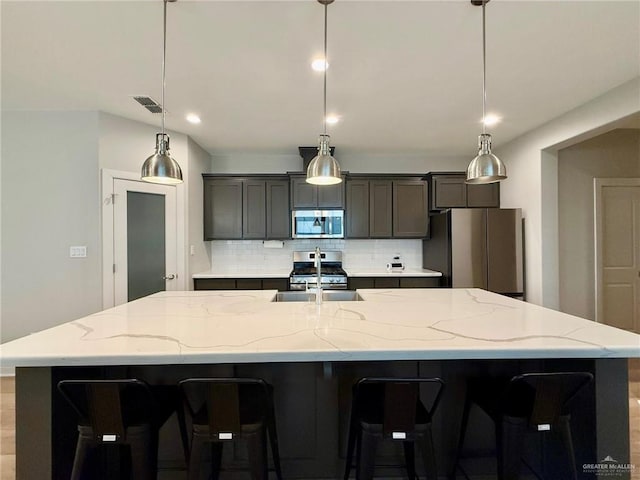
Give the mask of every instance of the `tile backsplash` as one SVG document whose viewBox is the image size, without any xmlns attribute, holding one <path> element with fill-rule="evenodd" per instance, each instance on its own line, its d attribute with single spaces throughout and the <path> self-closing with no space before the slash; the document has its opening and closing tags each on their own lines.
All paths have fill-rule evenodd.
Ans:
<svg viewBox="0 0 640 480">
<path fill-rule="evenodd" d="M 396 239 L 363 240 L 308 239 L 304 240 L 284 240 L 282 248 L 265 248 L 265 242 L 258 240 L 241 240 L 211 241 L 212 271 L 269 271 L 290 269 L 292 262 L 292 251 L 312 251 L 317 245 L 323 250 L 341 250 L 343 254 L 343 265 L 346 270 L 357 270 L 385 269 L 386 264 L 392 260 L 393 256 L 399 255 L 407 268 L 422 268 L 421 240 Z"/>
</svg>

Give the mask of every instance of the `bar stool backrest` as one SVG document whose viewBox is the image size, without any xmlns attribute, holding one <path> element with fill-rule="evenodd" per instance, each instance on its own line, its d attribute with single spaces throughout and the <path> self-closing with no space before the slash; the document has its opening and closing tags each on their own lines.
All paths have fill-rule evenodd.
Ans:
<svg viewBox="0 0 640 480">
<path fill-rule="evenodd" d="M 581 390 L 593 381 L 593 375 L 588 372 L 553 372 L 551 373 L 530 373 L 514 376 L 509 383 L 506 394 L 508 401 L 519 401 L 519 406 L 512 405 L 505 408 L 505 413 L 514 412 L 513 407 L 522 409 L 519 416 L 528 416 L 529 425 L 535 427 L 542 425 L 553 425 L 561 415 L 566 415 L 569 411 L 571 402 Z"/>
<path fill-rule="evenodd" d="M 127 427 L 135 425 L 151 424 L 154 418 L 155 402 L 147 384 L 137 379 L 119 379 L 117 380 L 64 380 L 59 382 L 57 387 L 61 394 L 78 414 L 80 424 L 92 427 L 93 433 L 99 441 L 117 442 L 125 439 Z"/>
<path fill-rule="evenodd" d="M 180 381 L 184 401 L 191 416 L 196 424 L 206 421 L 209 427 L 209 435 L 217 437 L 222 433 L 231 433 L 239 436 L 242 432 L 243 413 L 249 409 L 243 409 L 240 390 L 249 386 L 256 387 L 251 403 L 251 421 L 260 422 L 265 420 L 268 414 L 269 399 L 268 388 L 264 380 L 249 378 L 191 378 Z"/>
<path fill-rule="evenodd" d="M 354 394 L 355 406 L 360 404 L 362 389 L 365 385 L 371 385 L 380 384 L 384 389 L 384 401 L 383 432 L 385 436 L 391 436 L 395 431 L 410 432 L 415 429 L 416 421 L 416 408 L 407 408 L 407 406 L 417 405 L 420 395 L 419 389 L 421 384 L 433 384 L 435 389 L 431 401 L 423 405 L 430 419 L 438 406 L 442 393 L 444 382 L 439 378 L 397 377 L 366 377 L 359 380 L 354 386 Z"/>
</svg>

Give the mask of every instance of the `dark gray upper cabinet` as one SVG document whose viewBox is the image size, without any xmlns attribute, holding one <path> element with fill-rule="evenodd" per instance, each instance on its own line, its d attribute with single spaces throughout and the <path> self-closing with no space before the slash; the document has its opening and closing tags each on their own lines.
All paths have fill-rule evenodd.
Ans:
<svg viewBox="0 0 640 480">
<path fill-rule="evenodd" d="M 345 221 L 346 225 L 345 229 L 347 238 L 369 238 L 369 180 L 348 180 L 346 183 L 346 194 Z"/>
<path fill-rule="evenodd" d="M 407 238 L 425 238 L 428 233 L 428 190 L 427 183 L 422 180 L 393 180 L 393 236 Z"/>
<path fill-rule="evenodd" d="M 235 239 L 242 238 L 242 226 L 243 184 L 242 180 L 226 179 L 216 179 L 204 178 L 204 234 L 205 240 L 220 239 Z"/>
<path fill-rule="evenodd" d="M 262 239 L 266 237 L 266 186 L 264 181 L 256 180 L 245 180 L 243 183 L 243 196 L 242 217 L 243 221 L 242 238 L 247 239 Z"/>
<path fill-rule="evenodd" d="M 428 230 L 428 217 L 427 206 L 428 188 L 426 182 L 418 177 L 397 178 L 391 179 L 387 176 L 382 176 L 375 177 L 354 177 L 347 180 L 346 185 L 346 238 L 423 238 L 427 236 Z"/>
<path fill-rule="evenodd" d="M 370 238 L 391 238 L 393 235 L 393 182 L 390 180 L 370 180 L 370 209 L 369 213 L 370 233 Z"/>
<path fill-rule="evenodd" d="M 290 238 L 291 234 L 290 229 L 289 190 L 289 180 L 271 180 L 266 182 L 266 204 L 267 208 L 266 221 L 267 222 L 266 235 L 266 239 L 283 239 Z"/>
<path fill-rule="evenodd" d="M 204 232 L 205 240 L 226 239 L 282 239 L 290 237 L 289 216 L 289 179 L 272 179 L 228 176 L 220 177 L 204 175 Z"/>
<path fill-rule="evenodd" d="M 469 185 L 465 183 L 465 172 L 432 172 L 427 175 L 431 190 L 431 195 L 429 199 L 429 207 L 431 211 L 434 211 L 451 208 L 500 208 L 500 186 L 498 182 L 490 184 L 478 185 Z"/>
<path fill-rule="evenodd" d="M 291 209 L 298 209 L 308 208 L 321 209 L 339 209 L 344 208 L 344 181 L 335 185 L 328 185 L 318 186 L 307 183 L 305 176 L 291 176 L 290 180 L 291 184 Z"/>
</svg>

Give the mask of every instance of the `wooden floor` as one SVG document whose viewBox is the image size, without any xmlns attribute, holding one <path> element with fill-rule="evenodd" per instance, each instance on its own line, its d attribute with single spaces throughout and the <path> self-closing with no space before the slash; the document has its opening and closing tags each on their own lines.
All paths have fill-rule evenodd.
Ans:
<svg viewBox="0 0 640 480">
<path fill-rule="evenodd" d="M 15 463 L 15 386 L 14 377 L 0 377 L 0 480 L 16 480 Z M 630 463 L 636 466 L 635 472 L 631 475 L 633 480 L 640 480 L 640 359 L 629 360 L 629 399 L 631 454 Z"/>
</svg>

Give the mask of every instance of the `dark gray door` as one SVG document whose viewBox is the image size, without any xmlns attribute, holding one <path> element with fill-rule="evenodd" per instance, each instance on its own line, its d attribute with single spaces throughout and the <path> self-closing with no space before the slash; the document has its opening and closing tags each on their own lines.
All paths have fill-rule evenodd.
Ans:
<svg viewBox="0 0 640 480">
<path fill-rule="evenodd" d="M 346 221 L 346 238 L 369 238 L 369 180 L 351 180 L 346 183 L 346 209 L 345 213 Z"/>
<path fill-rule="evenodd" d="M 242 222 L 243 226 L 242 233 L 242 238 L 249 239 L 264 239 L 266 236 L 266 215 L 267 211 L 266 200 L 266 186 L 265 181 L 257 180 L 245 180 L 243 186 L 243 209 Z"/>
<path fill-rule="evenodd" d="M 205 221 L 204 228 L 205 240 L 222 239 L 238 239 L 242 238 L 242 181 L 233 179 L 205 179 L 204 184 L 204 215 Z"/>
<path fill-rule="evenodd" d="M 420 180 L 398 180 L 393 182 L 393 236 L 405 238 L 423 238 L 427 236 L 428 228 L 428 213 L 427 198 L 428 190 L 426 181 Z"/>
<path fill-rule="evenodd" d="M 433 176 L 433 180 L 432 184 L 433 190 L 431 193 L 432 197 L 432 208 L 436 209 L 455 208 L 463 208 L 467 206 L 467 190 L 464 176 L 457 175 L 455 176 L 443 176 Z"/>
<path fill-rule="evenodd" d="M 318 203 L 318 196 L 317 186 L 307 183 L 305 177 L 293 177 L 291 180 L 291 195 L 292 207 L 293 209 L 300 208 L 316 208 Z"/>
<path fill-rule="evenodd" d="M 290 238 L 290 225 L 291 219 L 289 205 L 289 182 L 285 180 L 266 181 L 267 225 L 266 238 L 271 239 L 281 239 Z"/>
<path fill-rule="evenodd" d="M 344 208 L 344 198 L 345 180 L 343 175 L 343 180 L 340 184 L 317 186 L 318 208 Z"/>
<path fill-rule="evenodd" d="M 371 180 L 370 183 L 370 236 L 373 238 L 390 238 L 392 235 L 392 182 L 387 180 Z"/>
<path fill-rule="evenodd" d="M 474 185 L 470 184 L 466 185 L 467 197 L 467 206 L 472 207 L 500 208 L 500 186 L 499 182 L 490 184 Z"/>
<path fill-rule="evenodd" d="M 496 293 L 518 294 L 523 292 L 523 268 L 522 245 L 522 218 L 520 209 L 501 209 L 491 208 L 486 210 L 487 222 L 487 289 Z"/>
</svg>

